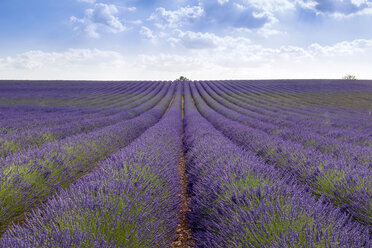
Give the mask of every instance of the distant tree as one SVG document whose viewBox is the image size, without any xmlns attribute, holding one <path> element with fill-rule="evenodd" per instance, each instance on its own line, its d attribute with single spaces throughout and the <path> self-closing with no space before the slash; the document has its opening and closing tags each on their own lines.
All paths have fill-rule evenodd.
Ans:
<svg viewBox="0 0 372 248">
<path fill-rule="evenodd" d="M 190 81 L 187 77 L 181 76 L 180 75 L 180 79 L 179 77 L 176 81 Z"/>
<path fill-rule="evenodd" d="M 345 76 L 344 75 L 343 79 L 350 80 L 356 80 L 356 76 L 354 75 L 349 74 Z"/>
</svg>

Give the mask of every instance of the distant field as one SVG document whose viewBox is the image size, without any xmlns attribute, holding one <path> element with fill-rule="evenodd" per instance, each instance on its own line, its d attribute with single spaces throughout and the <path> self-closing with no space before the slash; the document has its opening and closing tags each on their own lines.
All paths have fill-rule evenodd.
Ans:
<svg viewBox="0 0 372 248">
<path fill-rule="evenodd" d="M 372 81 L 350 80 L 228 80 L 224 81 L 125 81 L 121 82 L 49 81 L 0 81 L 0 247 L 325 247 L 372 247 Z"/>
</svg>

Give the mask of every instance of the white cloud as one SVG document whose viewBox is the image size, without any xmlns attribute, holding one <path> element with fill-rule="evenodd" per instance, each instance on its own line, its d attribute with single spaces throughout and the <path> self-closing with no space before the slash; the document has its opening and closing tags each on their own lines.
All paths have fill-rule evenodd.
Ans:
<svg viewBox="0 0 372 248">
<path fill-rule="evenodd" d="M 359 7 L 360 6 L 364 4 L 370 2 L 367 0 L 351 0 L 351 2 L 355 5 Z"/>
<path fill-rule="evenodd" d="M 189 75 L 200 79 L 252 78 L 339 78 L 345 73 L 350 71 L 362 77 L 372 77 L 368 69 L 372 56 L 372 40 L 362 40 L 346 41 L 326 46 L 322 46 L 315 43 L 307 47 L 289 46 L 284 46 L 276 48 L 265 47 L 254 43 L 245 38 L 228 36 L 220 37 L 210 33 L 206 34 L 178 31 L 173 41 L 176 45 L 188 48 L 190 50 L 178 49 L 179 53 L 160 53 L 150 55 L 142 54 L 136 64 L 153 75 L 161 76 L 172 75 L 177 72 L 183 75 Z M 197 43 L 199 49 L 195 49 L 193 41 Z M 213 42 L 213 46 L 209 46 L 208 42 Z M 205 41 L 208 45 L 204 46 Z"/>
<path fill-rule="evenodd" d="M 282 34 L 282 32 L 278 30 L 274 29 L 264 26 L 264 27 L 258 30 L 257 29 L 257 34 L 258 34 L 266 38 L 270 37 L 271 36 Z"/>
<path fill-rule="evenodd" d="M 90 4 L 95 3 L 95 0 L 77 0 L 79 2 L 81 2 L 92 3 Z"/>
<path fill-rule="evenodd" d="M 353 55 L 357 53 L 359 53 L 372 48 L 372 40 L 360 39 L 356 39 L 358 40 L 350 41 L 352 42 L 345 41 L 334 44 L 336 45 L 330 46 L 322 46 L 316 43 L 313 44 L 309 46 L 309 49 L 314 56 L 344 56 Z"/>
<path fill-rule="evenodd" d="M 203 33 L 197 32 L 197 33 L 189 31 L 184 32 L 180 30 L 176 30 L 175 32 L 175 36 L 170 38 L 169 40 L 173 45 L 177 45 L 180 44 L 185 47 L 187 48 L 194 49 L 211 49 L 217 47 L 217 36 L 211 33 Z"/>
<path fill-rule="evenodd" d="M 146 39 L 153 40 L 157 37 L 153 34 L 152 30 L 145 26 L 142 26 L 139 32 L 142 37 Z"/>
<path fill-rule="evenodd" d="M 126 63 L 124 58 L 120 53 L 112 51 L 105 51 L 97 49 L 70 49 L 63 52 L 46 52 L 38 50 L 30 51 L 12 56 L 0 58 L 0 77 L 5 78 L 36 79 L 40 78 L 49 79 L 65 79 L 84 78 L 88 79 L 107 78 L 111 76 L 116 75 L 121 71 L 125 71 Z"/>
<path fill-rule="evenodd" d="M 259 0 L 250 0 L 248 1 L 244 1 L 246 2 L 251 6 L 252 6 L 267 14 L 271 15 L 276 12 L 284 12 L 295 8 L 295 4 L 293 0 L 263 0 L 265 1 Z"/>
<path fill-rule="evenodd" d="M 357 15 L 372 14 L 372 2 L 369 0 L 296 0 L 296 3 L 300 6 L 305 9 L 311 10 L 317 14 L 328 15 L 335 17 L 347 17 Z"/>
<path fill-rule="evenodd" d="M 211 30 L 219 29 L 220 30 L 232 28 L 247 28 L 253 30 L 260 29 L 267 26 L 267 24 L 272 24 L 278 21 L 276 17 L 276 13 L 283 13 L 289 10 L 295 10 L 296 4 L 291 0 L 213 0 L 199 0 L 198 5 L 183 7 L 176 10 L 168 10 L 162 7 L 156 9 L 147 20 L 152 22 L 159 28 L 180 28 L 188 24 L 188 27 L 198 27 L 202 26 L 207 27 Z"/>
<path fill-rule="evenodd" d="M 198 58 L 208 61 L 213 64 L 223 64 L 230 67 L 243 67 L 252 62 L 257 63 L 262 63 L 284 61 L 302 61 L 305 59 L 314 61 L 351 56 L 359 56 L 364 53 L 368 54 L 372 53 L 372 40 L 359 39 L 351 41 L 344 41 L 332 45 L 324 46 L 317 43 L 312 44 L 306 47 L 293 46 L 289 45 L 276 48 L 265 47 L 259 44 L 254 43 L 248 39 L 243 37 L 235 37 L 227 36 L 221 37 L 211 33 L 204 34 L 200 33 L 185 32 L 177 31 L 177 38 L 172 41 L 178 41 L 177 45 L 181 45 L 190 49 L 189 55 Z M 194 49 L 194 43 L 198 44 L 198 49 Z"/>
<path fill-rule="evenodd" d="M 143 24 L 143 21 L 141 20 L 134 20 L 132 21 L 128 21 L 128 23 L 130 23 L 134 25 L 139 25 Z"/>
<path fill-rule="evenodd" d="M 229 0 L 218 0 L 218 2 L 221 6 L 222 5 L 229 2 Z"/>
<path fill-rule="evenodd" d="M 74 16 L 70 18 L 71 22 L 75 24 L 79 24 L 82 28 L 90 37 L 97 38 L 100 36 L 100 32 L 119 33 L 125 30 L 126 28 L 121 21 L 117 15 L 119 11 L 115 5 L 111 5 L 100 3 L 96 3 L 93 9 L 86 9 L 84 17 L 80 19 Z M 76 29 L 80 29 L 77 26 Z"/>
<path fill-rule="evenodd" d="M 182 70 L 196 70 L 199 68 L 206 66 L 205 62 L 199 58 L 190 56 L 184 56 L 175 54 L 165 53 L 161 53 L 154 55 L 149 55 L 143 54 L 138 56 L 136 61 L 136 65 L 146 71 L 163 71 L 167 73 L 172 72 L 176 72 Z"/>
<path fill-rule="evenodd" d="M 203 8 L 199 6 L 192 6 L 194 7 L 187 6 L 174 11 L 166 10 L 167 9 L 161 7 L 156 9 L 154 13 L 152 13 L 148 20 L 151 21 L 155 22 L 155 25 L 160 28 L 164 28 L 169 27 L 174 28 L 179 27 L 192 21 L 203 16 L 204 12 Z"/>
<path fill-rule="evenodd" d="M 132 11 L 132 12 L 137 10 L 137 8 L 135 7 L 128 7 L 127 9 L 128 11 Z"/>
<path fill-rule="evenodd" d="M 372 74 L 369 67 L 372 62 L 372 40 L 359 39 L 351 41 L 345 41 L 329 45 L 312 44 L 306 47 L 292 46 L 282 46 L 277 48 L 265 47 L 255 43 L 243 37 L 219 36 L 212 33 L 207 34 L 177 31 L 174 35 L 175 46 L 188 49 L 176 49 L 165 52 L 158 52 L 155 48 L 152 54 L 140 54 L 125 58 L 120 53 L 113 51 L 104 51 L 96 49 L 72 49 L 62 52 L 31 51 L 12 56 L 0 58 L 0 78 L 7 79 L 113 79 L 171 79 L 183 75 L 196 79 L 266 78 L 340 78 L 346 73 L 356 74 L 360 78 L 372 78 Z M 151 38 L 152 32 L 146 27 L 142 27 L 143 34 Z M 157 39 L 166 35 L 158 35 Z M 167 40 L 171 37 L 167 36 L 163 40 Z M 209 42 L 213 42 L 213 46 L 209 46 Z"/>
</svg>

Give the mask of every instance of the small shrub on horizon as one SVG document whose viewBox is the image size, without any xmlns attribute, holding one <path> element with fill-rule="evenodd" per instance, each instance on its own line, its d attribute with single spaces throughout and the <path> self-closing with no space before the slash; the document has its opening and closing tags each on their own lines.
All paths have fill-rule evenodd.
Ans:
<svg viewBox="0 0 372 248">
<path fill-rule="evenodd" d="M 182 81 L 190 81 L 187 77 L 181 76 L 179 77 L 181 78 L 176 79 L 177 82 Z"/>
<path fill-rule="evenodd" d="M 354 75 L 349 74 L 345 76 L 341 79 L 352 80 L 356 80 L 356 76 Z"/>
</svg>

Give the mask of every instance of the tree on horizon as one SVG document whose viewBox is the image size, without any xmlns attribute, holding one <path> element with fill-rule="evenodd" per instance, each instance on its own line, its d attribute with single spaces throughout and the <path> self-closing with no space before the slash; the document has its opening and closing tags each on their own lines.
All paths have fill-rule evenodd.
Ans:
<svg viewBox="0 0 372 248">
<path fill-rule="evenodd" d="M 179 76 L 181 77 L 176 80 L 177 81 L 190 81 L 187 77 L 183 76 Z"/>
<path fill-rule="evenodd" d="M 344 75 L 343 79 L 350 80 L 356 80 L 356 76 L 354 75 L 349 74 L 345 76 Z"/>
</svg>

